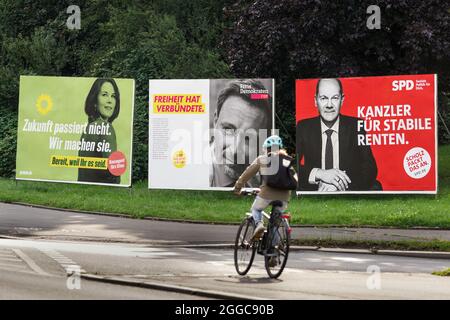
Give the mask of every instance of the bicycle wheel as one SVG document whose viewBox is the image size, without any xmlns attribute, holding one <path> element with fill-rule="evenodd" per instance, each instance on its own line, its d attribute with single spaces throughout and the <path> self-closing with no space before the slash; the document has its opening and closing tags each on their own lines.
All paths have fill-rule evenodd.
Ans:
<svg viewBox="0 0 450 320">
<path fill-rule="evenodd" d="M 288 227 L 287 222 L 283 220 L 276 229 L 270 232 L 269 238 L 267 243 L 269 248 L 273 242 L 274 247 L 272 250 L 265 254 L 265 267 L 268 274 L 270 278 L 278 278 L 283 271 L 286 265 L 288 257 L 289 251 L 290 239 L 290 235 L 288 231 Z M 277 239 L 274 242 L 273 239 Z"/>
<path fill-rule="evenodd" d="M 245 275 L 250 269 L 254 259 L 256 250 L 256 242 L 251 241 L 253 234 L 255 226 L 254 222 L 252 218 L 246 218 L 241 224 L 238 230 L 235 242 L 234 253 L 234 261 L 236 270 L 239 275 Z"/>
</svg>

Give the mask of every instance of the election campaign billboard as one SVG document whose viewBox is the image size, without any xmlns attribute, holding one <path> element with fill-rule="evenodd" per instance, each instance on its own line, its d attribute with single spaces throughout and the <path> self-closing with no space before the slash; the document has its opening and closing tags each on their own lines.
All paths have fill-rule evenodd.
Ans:
<svg viewBox="0 0 450 320">
<path fill-rule="evenodd" d="M 437 193 L 437 187 L 437 77 L 433 73 L 423 75 L 412 75 L 296 80 L 296 148 L 299 176 L 298 193 Z"/>
<path fill-rule="evenodd" d="M 18 128 L 16 166 L 16 179 L 88 184 L 96 184 L 127 187 L 131 185 L 132 141 L 133 131 L 134 80 L 125 79 L 26 76 L 20 76 Z"/>
<path fill-rule="evenodd" d="M 246 167 L 255 159 L 261 150 L 264 139 L 270 135 L 274 124 L 274 112 L 273 101 L 274 79 L 198 79 L 194 80 L 149 80 L 149 169 L 148 178 L 149 188 L 174 189 L 230 190 Z M 260 179 L 257 174 L 245 187 L 259 187 Z"/>
</svg>

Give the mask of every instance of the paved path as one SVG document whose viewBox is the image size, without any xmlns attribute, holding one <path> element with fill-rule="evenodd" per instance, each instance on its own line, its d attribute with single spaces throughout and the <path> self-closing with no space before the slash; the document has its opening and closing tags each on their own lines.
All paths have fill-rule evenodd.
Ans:
<svg viewBox="0 0 450 320">
<path fill-rule="evenodd" d="M 84 240 L 164 244 L 209 243 L 229 243 L 233 241 L 236 231 L 236 225 L 218 225 L 186 223 L 124 218 L 47 209 L 0 203 L 0 235 L 11 236 L 28 236 L 66 240 Z M 357 228 L 335 228 L 295 227 L 292 234 L 293 238 L 308 239 L 335 239 L 358 240 L 419 240 L 423 241 L 435 239 L 450 241 L 450 230 L 420 230 Z"/>
</svg>

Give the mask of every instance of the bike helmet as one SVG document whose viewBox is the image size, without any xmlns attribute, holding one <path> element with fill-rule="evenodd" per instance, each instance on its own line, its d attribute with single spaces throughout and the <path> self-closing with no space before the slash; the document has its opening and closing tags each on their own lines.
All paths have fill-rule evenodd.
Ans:
<svg viewBox="0 0 450 320">
<path fill-rule="evenodd" d="M 282 148 L 283 146 L 282 140 L 279 136 L 275 135 L 273 135 L 269 137 L 264 141 L 263 146 L 264 149 L 270 148 L 274 146 L 278 146 L 278 148 Z"/>
</svg>

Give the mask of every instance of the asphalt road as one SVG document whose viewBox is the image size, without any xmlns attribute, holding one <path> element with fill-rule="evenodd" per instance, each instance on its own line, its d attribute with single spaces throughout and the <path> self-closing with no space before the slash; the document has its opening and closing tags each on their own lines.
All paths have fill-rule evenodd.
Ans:
<svg viewBox="0 0 450 320">
<path fill-rule="evenodd" d="M 204 298 L 190 295 L 171 292 L 126 286 L 117 285 L 85 280 L 81 280 L 80 289 L 68 289 L 66 284 L 67 278 L 62 276 L 58 277 L 54 276 L 50 277 L 42 276 L 20 271 L 6 271 L 0 267 L 0 300 L 77 300 L 81 299 L 86 300 L 95 300 L 99 299 L 110 300 L 122 300 L 126 299 L 139 300 L 195 300 Z"/>
<path fill-rule="evenodd" d="M 132 219 L 71 212 L 0 203 L 0 235 L 27 237 L 42 237 L 47 239 L 64 240 L 76 240 L 107 241 L 137 243 L 162 244 L 229 243 L 233 241 L 237 229 L 235 225 L 215 225 Z M 450 241 L 450 230 L 413 230 L 391 229 L 351 228 L 331 228 L 297 227 L 292 230 L 292 237 L 306 239 L 311 238 L 334 239 L 389 240 L 421 240 L 438 239 Z"/>
<path fill-rule="evenodd" d="M 247 276 L 238 276 L 234 269 L 232 251 L 223 249 L 202 249 L 167 246 L 158 247 L 147 245 L 113 244 L 59 241 L 16 240 L 0 239 L 0 299 L 19 299 L 25 298 L 40 299 L 71 299 L 75 298 L 98 299 L 189 299 L 197 297 L 186 295 L 93 282 L 85 279 L 81 279 L 81 290 L 68 290 L 65 275 L 69 267 L 77 266 L 81 272 L 119 279 L 181 286 L 202 290 L 214 291 L 260 299 L 450 299 L 450 278 L 430 275 L 430 273 L 450 266 L 450 261 L 442 259 L 430 259 L 361 254 L 292 251 L 285 271 L 280 279 L 274 280 L 268 279 L 264 269 L 262 257 L 257 256 L 253 267 Z M 373 270 L 380 271 L 374 277 Z"/>
<path fill-rule="evenodd" d="M 90 300 L 101 299 L 114 300 L 131 299 L 136 300 L 145 299 L 158 300 L 162 299 L 167 300 L 175 300 L 198 299 L 198 297 L 190 295 L 127 286 L 123 286 L 84 280 L 77 282 L 77 280 L 67 276 L 66 269 L 62 267 L 60 263 L 41 253 L 31 245 L 13 245 L 21 249 L 13 249 L 0 242 L 0 299 L 20 300 L 25 299 L 37 299 L 41 300 L 50 299 L 68 299 L 72 300 L 77 299 L 86 299 Z"/>
<path fill-rule="evenodd" d="M 291 251 L 287 267 L 281 278 L 276 280 L 269 279 L 264 269 L 262 257 L 257 256 L 254 265 L 247 276 L 237 276 L 234 267 L 232 250 L 194 247 L 187 247 L 186 244 L 197 244 L 232 243 L 237 227 L 233 225 L 212 225 L 131 219 L 61 211 L 0 203 L 0 299 L 192 299 L 198 296 L 96 282 L 79 277 L 77 272 L 116 280 L 185 287 L 194 290 L 219 292 L 225 295 L 262 299 L 450 299 L 450 278 L 431 275 L 431 272 L 450 267 L 450 260 L 316 251 Z M 390 240 L 439 238 L 450 239 L 450 231 L 380 229 L 312 228 L 294 228 L 293 237 L 337 237 L 354 239 L 360 237 Z M 78 279 L 82 289 L 67 287 L 67 280 Z M 21 237 L 18 239 L 10 239 L 4 236 Z"/>
</svg>

